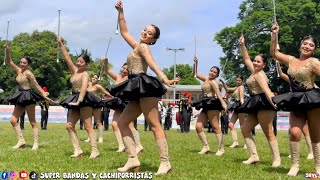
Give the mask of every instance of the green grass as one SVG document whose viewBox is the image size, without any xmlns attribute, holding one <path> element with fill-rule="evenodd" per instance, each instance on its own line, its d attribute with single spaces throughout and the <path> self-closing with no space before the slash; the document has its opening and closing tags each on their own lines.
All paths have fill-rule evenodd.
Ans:
<svg viewBox="0 0 320 180">
<path fill-rule="evenodd" d="M 170 160 L 173 167 L 172 171 L 168 175 L 157 177 L 153 176 L 154 179 L 304 179 L 304 172 L 314 172 L 314 164 L 312 160 L 306 160 L 307 152 L 307 148 L 304 139 L 302 141 L 302 151 L 300 165 L 300 171 L 297 177 L 292 178 L 286 175 L 290 167 L 289 151 L 287 131 L 278 131 L 278 141 L 282 159 L 282 165 L 278 168 L 271 168 L 272 158 L 267 141 L 261 130 L 257 130 L 255 138 L 256 139 L 258 152 L 261 161 L 259 165 L 245 165 L 241 162 L 249 157 L 247 151 L 241 147 L 234 149 L 227 147 L 233 143 L 230 132 L 224 139 L 225 149 L 225 154 L 219 158 L 214 155 L 217 148 L 215 135 L 211 133 L 206 134 L 212 152 L 206 155 L 198 155 L 197 152 L 201 149 L 201 145 L 195 130 L 187 134 L 179 133 L 176 129 L 172 129 L 166 132 L 169 145 Z M 23 149 L 13 150 L 12 148 L 17 142 L 16 136 L 9 122 L 2 122 L 0 125 L 0 135 L 1 139 L 0 150 L 0 171 L 20 171 L 24 168 L 26 171 L 47 172 L 58 172 L 62 173 L 75 172 L 101 173 L 108 172 L 116 172 L 117 168 L 124 165 L 127 157 L 125 153 L 116 153 L 117 145 L 112 129 L 106 132 L 104 138 L 104 143 L 99 144 L 100 157 L 96 159 L 88 159 L 91 151 L 90 144 L 83 141 L 87 138 L 87 134 L 85 130 L 79 130 L 79 125 L 77 125 L 77 130 L 80 141 L 80 145 L 84 152 L 84 156 L 76 159 L 70 159 L 70 156 L 73 152 L 73 148 L 64 124 L 48 123 L 48 130 L 40 131 L 40 148 L 37 152 L 31 150 L 33 139 L 31 125 L 25 124 L 26 130 L 23 131 L 24 136 L 27 143 L 27 147 Z M 142 171 L 147 172 L 156 172 L 159 164 L 159 157 L 152 132 L 148 131 L 143 131 L 143 127 L 139 126 L 141 142 L 144 147 L 144 152 L 139 155 Z M 238 128 L 238 134 L 241 146 L 243 143 L 243 139 Z"/>
</svg>

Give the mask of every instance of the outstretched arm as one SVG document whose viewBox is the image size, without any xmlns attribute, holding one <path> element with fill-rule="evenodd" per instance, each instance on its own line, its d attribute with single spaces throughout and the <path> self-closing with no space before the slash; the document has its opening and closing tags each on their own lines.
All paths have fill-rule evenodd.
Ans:
<svg viewBox="0 0 320 180">
<path fill-rule="evenodd" d="M 110 97 L 112 98 L 113 96 L 104 88 L 99 84 L 95 85 L 97 86 L 98 90 L 104 94 L 105 96 Z"/>
<path fill-rule="evenodd" d="M 11 58 L 10 50 L 8 49 L 10 49 L 8 44 L 5 44 L 3 47 L 6 54 L 6 58 L 5 61 L 8 62 L 6 63 L 10 65 L 11 69 L 12 69 L 17 73 L 19 73 L 20 69 L 16 64 L 15 65 Z"/>
<path fill-rule="evenodd" d="M 244 86 L 240 85 L 242 86 L 239 86 L 239 89 L 240 101 L 241 106 L 244 102 L 244 95 L 245 89 L 244 91 Z"/>
<path fill-rule="evenodd" d="M 204 82 L 206 80 L 206 76 L 202 75 L 203 74 L 198 73 L 198 68 L 197 70 L 198 66 L 198 60 L 196 56 L 194 58 L 195 67 L 194 72 L 195 70 L 195 74 L 197 78 Z"/>
<path fill-rule="evenodd" d="M 60 36 L 57 36 L 57 40 L 60 46 L 60 48 L 67 64 L 73 75 L 75 73 L 77 68 L 76 67 L 73 63 L 69 54 L 67 51 L 67 50 L 64 45 Z"/>
<path fill-rule="evenodd" d="M 116 81 L 119 75 L 114 72 L 111 70 L 110 70 L 109 66 L 108 59 L 109 58 L 105 57 L 100 59 L 103 61 L 104 65 L 104 69 L 107 74 L 113 79 Z"/>
<path fill-rule="evenodd" d="M 242 34 L 239 40 L 241 48 L 241 52 L 243 57 L 244 62 L 246 65 L 249 71 L 252 73 L 254 72 L 254 69 L 253 64 L 248 53 L 247 49 L 245 45 L 245 40 L 243 35 Z"/>
<path fill-rule="evenodd" d="M 270 52 L 273 58 L 276 59 L 287 66 L 289 65 L 289 60 L 290 56 L 284 54 L 278 51 L 277 47 L 278 41 L 278 37 L 279 27 L 277 23 L 276 21 L 271 28 L 272 32 L 271 37 L 271 41 Z"/>
<path fill-rule="evenodd" d="M 179 82 L 180 80 L 180 78 L 178 76 L 176 79 L 170 80 L 167 77 L 154 61 L 153 57 L 149 48 L 148 45 L 144 44 L 140 44 L 139 51 L 140 55 L 144 58 L 151 69 L 153 71 L 157 74 L 166 85 L 170 86 L 176 82 Z"/>
<path fill-rule="evenodd" d="M 123 9 L 123 5 L 121 0 L 119 0 L 115 6 L 115 7 L 118 11 L 118 21 L 120 28 L 120 32 L 122 36 L 129 45 L 134 49 L 138 44 L 138 42 L 129 34 L 127 26 L 124 15 Z"/>
<path fill-rule="evenodd" d="M 221 79 L 220 80 L 220 81 L 222 84 L 224 88 L 227 92 L 233 92 L 238 88 L 236 87 L 228 87 L 225 82 Z"/>
</svg>

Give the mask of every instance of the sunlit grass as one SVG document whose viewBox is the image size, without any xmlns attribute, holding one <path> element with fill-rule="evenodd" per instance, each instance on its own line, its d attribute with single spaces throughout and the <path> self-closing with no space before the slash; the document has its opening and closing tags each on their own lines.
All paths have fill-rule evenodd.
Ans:
<svg viewBox="0 0 320 180">
<path fill-rule="evenodd" d="M 304 172 L 314 172 L 314 164 L 312 160 L 306 160 L 307 152 L 307 148 L 304 140 L 302 140 L 302 151 L 299 177 L 290 178 L 286 175 L 290 167 L 289 151 L 287 131 L 278 131 L 278 139 L 282 160 L 282 165 L 278 168 L 271 168 L 272 158 L 267 141 L 261 130 L 257 130 L 255 138 L 257 143 L 257 147 L 261 162 L 259 165 L 245 165 L 241 162 L 249 157 L 247 151 L 242 147 L 244 143 L 239 130 L 238 134 L 241 147 L 235 149 L 229 148 L 232 143 L 231 133 L 224 137 L 225 149 L 225 154 L 219 158 L 214 155 L 217 148 L 215 137 L 213 133 L 206 133 L 208 140 L 212 152 L 205 155 L 198 155 L 197 152 L 201 149 L 201 145 L 195 130 L 188 133 L 181 133 L 174 129 L 171 130 L 166 132 L 169 144 L 170 160 L 173 167 L 172 171 L 166 176 L 154 177 L 154 179 L 304 179 Z M 16 136 L 9 122 L 2 122 L 0 125 L 0 136 L 2 140 L 0 146 L 0 171 L 20 171 L 24 168 L 26 171 L 47 172 L 58 172 L 62 173 L 75 172 L 101 173 L 108 172 L 116 172 L 117 168 L 124 165 L 127 157 L 125 153 L 116 153 L 117 145 L 115 138 L 111 130 L 105 132 L 104 143 L 99 144 L 100 157 L 96 159 L 89 159 L 91 149 L 89 143 L 83 142 L 87 137 L 86 130 L 80 130 L 78 125 L 77 130 L 80 141 L 80 145 L 84 152 L 84 156 L 76 159 L 70 159 L 70 156 L 73 152 L 72 145 L 64 124 L 49 123 L 48 130 L 40 130 L 40 149 L 37 151 L 31 151 L 33 140 L 31 125 L 26 124 L 23 133 L 28 146 L 23 149 L 13 150 L 12 148 L 17 142 Z M 152 131 L 143 131 L 143 127 L 139 126 L 141 142 L 144 147 L 144 152 L 139 155 L 142 171 L 149 172 L 156 172 L 159 164 L 159 157 Z"/>
</svg>

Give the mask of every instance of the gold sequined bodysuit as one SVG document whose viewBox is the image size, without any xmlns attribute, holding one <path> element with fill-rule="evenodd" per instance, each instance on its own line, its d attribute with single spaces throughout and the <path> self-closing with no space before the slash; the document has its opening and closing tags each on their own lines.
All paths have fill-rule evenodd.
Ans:
<svg viewBox="0 0 320 180">
<path fill-rule="evenodd" d="M 141 43 L 135 48 L 134 48 L 132 52 L 128 55 L 127 60 L 128 70 L 129 74 L 133 74 L 146 73 L 148 68 L 148 65 L 144 58 L 141 56 L 141 52 L 148 51 L 150 51 L 148 45 L 143 43 Z"/>
<path fill-rule="evenodd" d="M 87 91 L 91 93 L 96 96 L 98 96 L 98 92 L 100 91 L 98 87 L 98 85 L 92 85 L 92 84 L 88 86 Z"/>
<path fill-rule="evenodd" d="M 71 85 L 72 83 L 72 92 L 77 93 L 79 93 L 81 91 L 82 83 L 82 78 L 86 78 L 84 80 L 88 82 L 89 81 L 89 77 L 87 72 L 85 71 L 86 72 L 78 73 L 73 74 L 71 78 L 70 79 Z"/>
<path fill-rule="evenodd" d="M 305 91 L 305 90 L 314 88 L 314 84 L 316 75 L 313 71 L 313 68 L 316 66 L 320 66 L 320 61 L 315 58 L 310 59 L 308 60 L 304 63 L 296 68 L 292 68 L 291 63 L 294 61 L 298 61 L 293 57 L 291 56 L 289 60 L 288 74 L 290 83 L 291 89 L 293 92 L 301 91 Z"/>
<path fill-rule="evenodd" d="M 19 90 L 29 90 L 31 85 L 31 81 L 33 81 L 27 77 L 32 74 L 29 70 L 27 70 L 23 72 L 24 73 L 19 72 L 17 78 L 16 76 L 16 80 L 19 86 Z"/>
<path fill-rule="evenodd" d="M 248 78 L 246 82 L 248 85 L 249 89 L 251 93 L 252 94 L 254 95 L 264 93 L 262 89 L 256 80 L 255 81 L 254 74 L 251 74 L 249 78 Z M 261 73 L 261 75 L 266 82 L 269 83 L 269 80 L 266 75 L 264 71 L 261 71 L 257 73 Z"/>
<path fill-rule="evenodd" d="M 210 84 L 211 83 L 206 82 L 204 84 L 203 82 L 202 89 L 203 95 L 206 97 L 213 97 L 215 95 L 215 91 L 214 90 Z"/>
<path fill-rule="evenodd" d="M 234 94 L 232 94 L 235 101 L 240 101 L 240 94 L 239 87 L 241 86 L 237 87 L 235 91 L 232 93 Z"/>
</svg>

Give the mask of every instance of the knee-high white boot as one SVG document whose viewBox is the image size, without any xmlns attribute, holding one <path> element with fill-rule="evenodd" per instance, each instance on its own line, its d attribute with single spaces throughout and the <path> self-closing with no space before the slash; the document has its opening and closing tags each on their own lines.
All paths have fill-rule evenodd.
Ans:
<svg viewBox="0 0 320 180">
<path fill-rule="evenodd" d="M 223 134 L 222 133 L 220 134 L 216 134 L 217 141 L 218 145 L 218 150 L 215 155 L 218 156 L 220 156 L 224 154 L 224 149 L 223 138 Z"/>
<path fill-rule="evenodd" d="M 16 135 L 18 139 L 18 141 L 16 145 L 12 147 L 13 149 L 24 148 L 26 145 L 22 132 L 19 125 L 18 125 L 14 127 L 13 127 L 15 131 Z"/>
<path fill-rule="evenodd" d="M 118 150 L 115 152 L 124 152 L 125 150 L 125 148 L 121 134 L 122 133 L 118 130 L 119 131 L 114 131 L 114 134 L 118 143 Z"/>
<path fill-rule="evenodd" d="M 156 141 L 158 149 L 160 156 L 160 165 L 158 169 L 157 173 L 154 174 L 156 175 L 167 174 L 171 169 L 172 168 L 170 162 L 169 163 L 168 147 L 167 140 L 165 139 L 157 139 Z"/>
<path fill-rule="evenodd" d="M 248 152 L 249 152 L 250 156 L 248 160 L 242 162 L 245 164 L 254 164 L 260 162 L 259 157 L 257 153 L 256 146 L 254 140 L 250 138 L 245 138 L 244 140 L 246 144 Z"/>
<path fill-rule="evenodd" d="M 298 142 L 290 141 L 290 146 L 291 158 L 292 164 L 290 170 L 287 175 L 290 176 L 296 176 L 299 170 L 300 151 L 300 142 Z"/>
<path fill-rule="evenodd" d="M 205 133 L 203 131 L 199 133 L 198 132 L 198 136 L 202 144 L 202 146 L 203 146 L 201 151 L 197 153 L 200 154 L 205 154 L 209 152 L 210 150 L 210 148 L 207 141 Z"/>
<path fill-rule="evenodd" d="M 33 150 L 37 150 L 39 147 L 39 129 L 37 128 L 33 128 L 34 142 L 32 149 Z"/>
<path fill-rule="evenodd" d="M 137 156 L 135 143 L 132 137 L 128 136 L 124 136 L 126 137 L 123 137 L 123 141 L 126 148 L 126 150 L 128 154 L 128 159 L 125 165 L 126 166 L 121 167 L 117 169 L 120 172 L 129 172 L 131 171 L 136 172 L 140 171 L 140 164 L 139 160 Z"/>
<path fill-rule="evenodd" d="M 280 156 L 279 149 L 277 141 L 269 141 L 269 146 L 273 156 L 273 162 L 272 167 L 279 167 L 281 164 L 281 160 Z"/>
<path fill-rule="evenodd" d="M 237 133 L 235 129 L 234 129 L 230 131 L 232 136 L 233 142 L 234 143 L 230 146 L 228 147 L 235 148 L 239 146 L 238 140 Z"/>
</svg>

